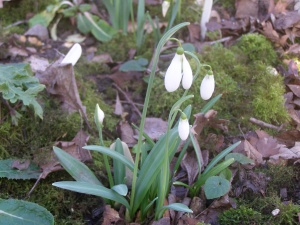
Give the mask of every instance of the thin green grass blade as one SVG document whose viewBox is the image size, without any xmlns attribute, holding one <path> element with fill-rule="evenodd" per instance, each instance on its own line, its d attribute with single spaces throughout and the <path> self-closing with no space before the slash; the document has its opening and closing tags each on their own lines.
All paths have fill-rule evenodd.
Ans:
<svg viewBox="0 0 300 225">
<path fill-rule="evenodd" d="M 222 96 L 222 94 L 220 94 L 218 95 L 213 98 L 202 108 L 200 112 L 204 114 L 209 111 L 212 107 Z"/>
<path fill-rule="evenodd" d="M 215 157 L 213 159 L 208 165 L 205 170 L 204 169 L 203 175 L 209 172 L 210 169 L 212 168 L 222 159 L 236 147 L 242 142 L 240 141 L 239 141 L 234 144 L 230 146 L 224 150 Z"/>
</svg>

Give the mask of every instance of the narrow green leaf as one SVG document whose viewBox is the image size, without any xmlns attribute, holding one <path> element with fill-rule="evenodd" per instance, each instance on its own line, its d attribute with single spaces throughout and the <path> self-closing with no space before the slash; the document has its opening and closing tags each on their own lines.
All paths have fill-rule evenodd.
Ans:
<svg viewBox="0 0 300 225">
<path fill-rule="evenodd" d="M 164 161 L 164 151 L 168 151 L 165 149 L 166 139 L 166 135 L 163 135 L 155 145 L 147 157 L 145 161 L 142 165 L 137 180 L 136 191 L 134 207 L 133 211 L 136 211 L 143 200 L 148 191 L 152 184 L 159 174 Z M 172 158 L 176 151 L 180 142 L 178 134 L 178 129 L 174 128 L 170 131 L 169 143 L 171 144 L 169 147 L 169 157 Z"/>
<path fill-rule="evenodd" d="M 204 186 L 204 191 L 207 199 L 212 199 L 220 197 L 224 195 L 229 191 L 230 187 L 230 182 L 224 178 L 217 176 L 213 176 L 209 178 L 208 178 Z"/>
<path fill-rule="evenodd" d="M 120 153 L 113 151 L 110 149 L 102 146 L 90 145 L 88 146 L 84 146 L 83 149 L 90 150 L 92 150 L 100 152 L 103 154 L 105 154 L 115 159 L 118 159 L 120 161 L 132 171 L 133 171 L 134 165 L 134 164 L 122 155 Z"/>
<path fill-rule="evenodd" d="M 204 114 L 209 111 L 212 107 L 222 96 L 222 94 L 220 94 L 218 95 L 213 98 L 202 108 L 200 112 Z"/>
<path fill-rule="evenodd" d="M 202 174 L 202 175 L 193 186 L 196 191 L 198 191 L 201 186 L 205 183 L 208 178 L 214 176 L 218 174 L 233 163 L 235 159 L 231 158 L 221 163 L 209 170 L 206 174 Z"/>
<path fill-rule="evenodd" d="M 114 178 L 114 184 L 123 184 L 125 179 L 125 166 L 122 162 L 117 159 L 113 159 Z M 121 142 L 119 138 L 116 141 L 114 148 L 115 151 L 121 154 L 125 159 L 123 147 Z"/>
<path fill-rule="evenodd" d="M 244 165 L 245 164 L 249 164 L 253 163 L 253 160 L 250 159 L 244 155 L 239 153 L 228 153 L 230 154 L 226 155 L 225 160 L 230 158 L 234 158 L 235 160 L 236 161 Z"/>
<path fill-rule="evenodd" d="M 210 171 L 211 168 L 213 167 L 222 159 L 235 148 L 242 142 L 240 141 L 239 141 L 234 144 L 230 146 L 224 150 L 215 157 L 213 159 L 206 168 L 203 173 L 203 175 Z"/>
<path fill-rule="evenodd" d="M 112 190 L 100 185 L 92 184 L 84 182 L 70 181 L 63 181 L 59 182 L 56 182 L 52 184 L 54 186 L 65 189 L 81 193 L 94 195 L 97 196 L 112 200 L 122 204 L 128 209 L 129 209 L 129 204 L 125 198 L 113 190 Z"/>
<path fill-rule="evenodd" d="M 83 14 L 79 13 L 78 13 L 76 17 L 77 22 L 77 26 L 78 28 L 81 33 L 86 34 L 90 32 L 91 30 L 91 25 L 88 20 Z"/>
<path fill-rule="evenodd" d="M 193 213 L 193 211 L 185 205 L 181 203 L 173 203 L 166 206 L 161 207 L 164 209 L 168 209 L 177 211 L 189 213 Z"/>
<path fill-rule="evenodd" d="M 91 10 L 91 8 L 92 8 L 90 4 L 81 4 L 79 5 L 79 9 L 81 12 L 85 12 Z"/>
<path fill-rule="evenodd" d="M 102 184 L 96 177 L 93 173 L 86 165 L 75 158 L 63 150 L 59 148 L 54 146 L 53 149 L 60 163 L 69 174 L 77 181 L 86 182 L 91 184 L 102 185 Z"/>
</svg>

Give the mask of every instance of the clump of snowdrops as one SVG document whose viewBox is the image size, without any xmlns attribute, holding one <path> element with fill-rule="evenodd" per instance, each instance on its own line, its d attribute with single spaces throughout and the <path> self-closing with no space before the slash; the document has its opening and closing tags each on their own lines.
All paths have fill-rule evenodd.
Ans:
<svg viewBox="0 0 300 225">
<path fill-rule="evenodd" d="M 105 187 L 96 177 L 87 166 L 57 147 L 53 147 L 56 154 L 61 164 L 72 176 L 77 181 L 63 181 L 54 183 L 52 185 L 65 189 L 87 194 L 90 194 L 103 197 L 109 204 L 114 205 L 118 202 L 126 208 L 126 221 L 132 221 L 136 220 L 144 221 L 150 212 L 152 212 L 156 220 L 162 217 L 163 213 L 169 209 L 190 213 L 193 211 L 185 205 L 180 203 L 173 203 L 165 206 L 164 201 L 169 192 L 174 171 L 170 171 L 169 165 L 175 154 L 181 141 L 186 141 L 186 143 L 194 142 L 193 136 L 190 132 L 189 118 L 191 111 L 191 106 L 181 109 L 182 103 L 194 96 L 186 94 L 196 78 L 201 66 L 207 67 L 208 71 L 201 84 L 200 91 L 201 97 L 205 100 L 210 99 L 214 91 L 215 85 L 213 73 L 209 65 L 201 65 L 197 57 L 192 53 L 183 50 L 180 41 L 171 37 L 181 28 L 188 25 L 190 23 L 181 23 L 164 34 L 157 46 L 155 54 L 145 99 L 144 106 L 139 131 L 138 143 L 135 147 L 136 151 L 134 161 L 128 146 L 118 138 L 109 148 L 104 145 L 102 136 L 103 122 L 105 117 L 104 113 L 97 104 L 95 111 L 95 121 L 99 134 L 100 146 L 95 145 L 85 146 L 84 149 L 97 151 L 103 154 L 104 161 L 109 183 L 109 187 Z M 170 40 L 178 42 L 178 47 L 174 57 L 166 72 L 165 79 L 165 87 L 168 92 L 176 91 L 182 82 L 182 87 L 186 90 L 183 95 L 171 108 L 168 120 L 168 128 L 166 134 L 162 135 L 156 143 L 152 140 L 143 132 L 146 118 L 149 101 L 160 52 L 165 43 Z M 198 179 L 192 187 L 187 186 L 195 196 L 201 187 L 210 181 L 210 185 L 214 185 L 217 177 L 218 184 L 222 184 L 221 192 L 219 186 L 214 187 L 208 186 L 208 190 L 217 189 L 215 193 L 207 192 L 209 198 L 215 198 L 224 195 L 229 189 L 229 181 L 221 177 L 215 176 L 234 162 L 234 158 L 229 158 L 217 165 L 217 163 L 227 155 L 239 142 L 225 150 L 210 163 L 202 175 L 200 161 L 199 162 L 199 174 Z M 197 70 L 194 74 L 185 55 L 195 59 L 197 63 Z M 208 102 L 204 109 L 207 110 L 222 96 L 218 95 Z M 109 164 L 108 157 L 112 158 L 113 174 Z M 70 60 L 64 60 L 65 62 L 75 64 Z M 183 153 L 189 145 L 184 145 Z M 177 185 L 186 185 L 177 181 Z M 70 58 L 69 53 L 65 58 Z M 175 122 L 179 116 L 178 122 Z"/>
</svg>

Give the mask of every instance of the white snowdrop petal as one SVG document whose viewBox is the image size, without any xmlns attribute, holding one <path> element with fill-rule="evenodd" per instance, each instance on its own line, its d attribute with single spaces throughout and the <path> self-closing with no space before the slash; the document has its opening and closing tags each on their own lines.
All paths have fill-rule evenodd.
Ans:
<svg viewBox="0 0 300 225">
<path fill-rule="evenodd" d="M 62 61 L 61 64 L 72 64 L 74 66 L 80 57 L 82 53 L 82 49 L 80 45 L 81 44 L 75 43 L 77 44 L 74 44 Z"/>
<path fill-rule="evenodd" d="M 177 90 L 179 88 L 182 76 L 182 65 L 181 67 L 182 61 L 182 55 L 175 54 L 175 55 L 171 63 L 166 72 L 164 83 L 165 83 L 165 87 L 168 92 L 172 92 Z"/>
<path fill-rule="evenodd" d="M 273 216 L 276 216 L 280 213 L 280 209 L 275 209 L 271 212 Z"/>
<path fill-rule="evenodd" d="M 103 125 L 103 122 L 105 115 L 103 111 L 101 109 L 97 103 L 96 106 L 97 119 L 101 125 L 102 123 Z"/>
<path fill-rule="evenodd" d="M 193 75 L 191 67 L 189 63 L 184 54 L 183 53 L 182 59 L 183 57 L 183 65 L 182 63 L 183 70 L 182 85 L 184 89 L 189 89 L 191 87 L 193 79 Z"/>
<path fill-rule="evenodd" d="M 212 9 L 213 1 L 214 0 L 205 0 L 204 3 L 202 14 L 201 21 L 200 20 L 201 36 L 202 40 L 204 39 L 206 34 L 207 29 L 206 25 L 208 21 L 209 22 L 210 17 Z"/>
<path fill-rule="evenodd" d="M 163 1 L 162 6 L 162 13 L 163 17 L 165 17 L 170 6 L 170 2 L 168 1 Z"/>
<path fill-rule="evenodd" d="M 207 100 L 210 99 L 213 93 L 215 88 L 215 84 L 214 77 L 213 75 L 206 75 L 203 79 L 201 83 L 200 90 L 200 95 L 203 100 Z"/>
<path fill-rule="evenodd" d="M 189 124 L 188 119 L 181 119 L 181 117 L 179 122 L 178 129 L 179 135 L 181 139 L 182 141 L 183 139 L 183 141 L 187 139 L 189 135 Z"/>
</svg>

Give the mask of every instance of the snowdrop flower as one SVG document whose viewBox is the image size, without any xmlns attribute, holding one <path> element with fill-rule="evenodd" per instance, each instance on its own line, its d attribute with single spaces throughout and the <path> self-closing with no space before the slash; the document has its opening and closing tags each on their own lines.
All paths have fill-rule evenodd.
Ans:
<svg viewBox="0 0 300 225">
<path fill-rule="evenodd" d="M 187 118 L 185 114 L 183 113 L 182 113 L 179 123 L 178 128 L 178 132 L 180 137 L 183 141 L 187 139 L 189 135 L 189 123 Z"/>
<path fill-rule="evenodd" d="M 77 44 L 74 44 L 62 61 L 61 64 L 72 64 L 74 66 L 76 64 L 82 53 L 82 49 L 80 45 L 81 44 L 75 43 Z"/>
<path fill-rule="evenodd" d="M 162 7 L 162 13 L 163 17 L 165 17 L 170 6 L 170 1 L 166 0 L 164 2 L 163 0 Z"/>
<path fill-rule="evenodd" d="M 103 122 L 105 115 L 104 113 L 100 108 L 98 104 L 96 104 L 95 112 L 94 116 L 95 122 L 99 130 L 100 127 L 102 127 Z"/>
<path fill-rule="evenodd" d="M 207 74 L 203 79 L 200 86 L 200 95 L 203 100 L 207 100 L 210 99 L 213 93 L 215 88 L 215 84 L 214 75 L 209 75 Z"/>
<path fill-rule="evenodd" d="M 189 63 L 186 58 L 184 54 L 184 51 L 182 47 L 178 47 L 177 51 L 173 59 L 172 59 L 171 63 L 166 72 L 164 84 L 165 83 L 166 91 L 171 92 L 175 91 L 179 88 L 181 80 L 182 80 L 182 85 L 184 89 L 188 89 L 190 88 L 192 84 L 193 78 L 192 70 Z"/>
</svg>

